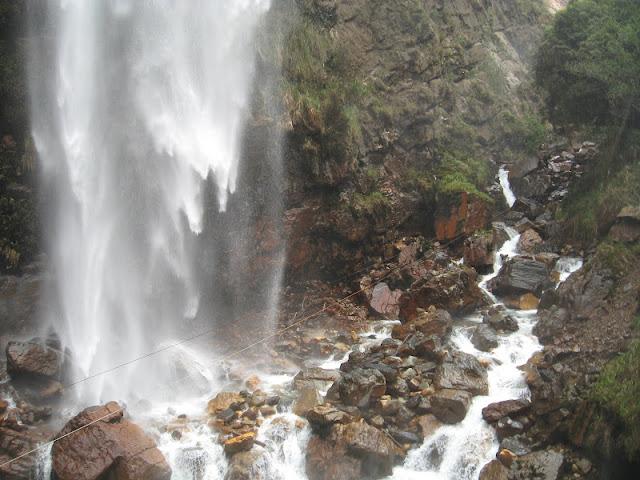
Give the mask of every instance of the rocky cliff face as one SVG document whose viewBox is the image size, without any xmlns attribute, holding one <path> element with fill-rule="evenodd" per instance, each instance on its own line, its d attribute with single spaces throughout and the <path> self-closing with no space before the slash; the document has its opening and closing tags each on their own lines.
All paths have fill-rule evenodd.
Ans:
<svg viewBox="0 0 640 480">
<path fill-rule="evenodd" d="M 291 120 L 286 149 L 290 232 L 298 232 L 298 224 L 308 225 L 300 235 L 294 233 L 290 247 L 290 274 L 334 273 L 369 258 L 384 255 L 383 245 L 400 233 L 434 235 L 444 241 L 484 227 L 491 216 L 485 211 L 494 207 L 485 192 L 499 163 L 521 163 L 533 156 L 544 129 L 535 113 L 529 80 L 528 65 L 549 14 L 542 1 L 526 2 L 471 0 L 441 1 L 328 1 L 300 0 L 302 31 L 293 26 L 293 31 L 312 52 L 319 42 L 326 46 L 316 52 L 328 56 L 316 75 L 330 80 L 343 71 L 331 71 L 338 60 L 349 76 L 349 85 L 309 87 L 303 75 L 285 61 L 285 74 L 290 86 L 285 108 Z M 339 105 L 321 101 L 323 93 L 339 96 Z M 333 152 L 325 147 L 332 139 L 339 145 Z M 320 101 L 307 101 L 315 93 Z M 344 120 L 338 131 L 331 129 Z M 291 55 L 301 63 L 307 60 Z"/>
</svg>

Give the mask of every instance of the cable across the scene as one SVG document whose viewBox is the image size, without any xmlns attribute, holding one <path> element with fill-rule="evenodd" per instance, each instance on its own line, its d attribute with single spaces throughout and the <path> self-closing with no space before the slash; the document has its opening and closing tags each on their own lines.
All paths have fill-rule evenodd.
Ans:
<svg viewBox="0 0 640 480">
<path fill-rule="evenodd" d="M 72 387 L 94 378 L 101 376 L 155 355 L 213 333 L 216 329 L 211 329 L 194 336 L 184 339 L 108 369 L 86 377 L 70 384 L 66 388 Z M 317 311 L 289 325 L 238 350 L 217 358 L 210 365 L 216 364 L 232 358 L 272 339 L 280 336 L 284 333 L 318 316 L 328 310 L 326 305 Z M 30 450 L 0 464 L 1 469 L 19 460 L 47 447 L 51 446 L 58 441 L 116 415 L 124 412 L 125 406 L 118 409 L 60 436 L 39 445 Z M 386 279 L 392 274 L 412 266 L 425 258 L 422 257 L 404 265 L 399 265 L 386 272 L 369 286 L 360 289 L 338 300 L 343 301 L 348 300 L 362 293 Z M 443 245 L 445 247 L 461 238 L 457 237 Z M 175 384 L 189 376 L 185 376 L 170 383 Z"/>
</svg>

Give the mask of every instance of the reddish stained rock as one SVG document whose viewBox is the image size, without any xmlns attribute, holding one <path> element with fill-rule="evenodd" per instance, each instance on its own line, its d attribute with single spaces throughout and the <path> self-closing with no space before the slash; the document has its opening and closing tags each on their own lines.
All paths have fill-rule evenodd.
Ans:
<svg viewBox="0 0 640 480">
<path fill-rule="evenodd" d="M 373 288 L 369 302 L 370 305 L 373 310 L 380 314 L 390 318 L 397 318 L 399 313 L 399 300 L 402 293 L 400 290 L 391 290 L 386 283 L 383 282 L 378 284 Z"/>
<path fill-rule="evenodd" d="M 456 200 L 445 205 L 439 205 L 436 213 L 435 224 L 436 237 L 440 241 L 445 241 L 452 240 L 463 234 L 471 234 L 487 227 L 490 216 L 486 203 L 480 199 L 465 192 L 461 192 Z"/>
<path fill-rule="evenodd" d="M 117 403 L 111 402 L 106 405 L 88 408 L 69 421 L 57 437 L 61 437 L 81 427 L 85 428 L 59 440 L 54 444 L 52 452 L 52 465 L 54 474 L 58 480 L 97 480 L 107 474 L 115 480 L 170 480 L 172 472 L 163 455 L 157 448 L 155 442 L 144 433 L 142 429 L 133 423 L 123 418 L 123 410 Z"/>
</svg>

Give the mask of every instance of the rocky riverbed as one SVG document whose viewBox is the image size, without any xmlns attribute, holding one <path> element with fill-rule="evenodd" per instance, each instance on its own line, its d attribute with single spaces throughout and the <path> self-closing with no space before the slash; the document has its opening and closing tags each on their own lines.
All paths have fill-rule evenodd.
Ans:
<svg viewBox="0 0 640 480">
<path fill-rule="evenodd" d="M 581 152 L 596 148 L 587 143 L 574 154 L 551 155 L 518 182 L 528 198 L 516 190 L 512 208 L 488 229 L 457 244 L 431 244 L 420 238 L 405 238 L 394 243 L 394 260 L 373 265 L 355 279 L 359 294 L 346 296 L 351 290 L 320 283 L 285 292 L 281 335 L 238 358 L 211 365 L 204 354 L 185 345 L 178 348 L 185 380 L 200 383 L 202 394 L 178 401 L 180 387 L 162 401 L 139 400 L 90 408 L 67 421 L 73 414 L 65 388 L 73 355 L 62 348 L 54 335 L 6 344 L 6 372 L 1 390 L 0 464 L 48 440 L 81 427 L 81 431 L 33 454 L 0 466 L 4 478 L 96 479 L 108 474 L 117 479 L 152 478 L 240 480 L 306 478 L 313 480 L 388 478 L 396 480 L 418 478 L 458 479 L 599 478 L 589 450 L 578 448 L 595 437 L 588 427 L 574 443 L 556 435 L 564 429 L 574 432 L 573 412 L 562 403 L 566 381 L 579 382 L 587 360 L 601 358 L 628 336 L 624 322 L 613 323 L 606 337 L 613 345 L 603 344 L 591 313 L 609 302 L 604 292 L 612 286 L 592 268 L 585 269 L 577 251 L 553 244 L 553 222 L 546 209 L 580 170 Z M 616 297 L 625 312 L 633 308 L 629 295 Z M 502 189 L 508 201 L 513 194 L 501 171 Z M 572 326 L 586 320 L 585 329 Z"/>
</svg>

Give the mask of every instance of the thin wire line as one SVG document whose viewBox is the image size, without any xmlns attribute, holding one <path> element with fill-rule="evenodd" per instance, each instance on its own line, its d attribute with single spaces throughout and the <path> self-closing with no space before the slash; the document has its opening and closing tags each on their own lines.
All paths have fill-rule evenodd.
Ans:
<svg viewBox="0 0 640 480">
<path fill-rule="evenodd" d="M 236 356 L 247 351 L 256 346 L 264 343 L 273 338 L 277 337 L 290 330 L 316 317 L 327 310 L 326 304 L 319 310 L 286 327 L 283 328 L 274 333 L 248 345 L 237 351 L 224 355 L 213 361 L 210 365 L 215 364 Z M 122 407 L 117 410 L 67 433 L 37 446 L 30 450 L 1 464 L 0 469 L 55 443 L 60 440 L 85 429 L 103 420 L 121 412 L 124 413 L 125 407 Z M 392 274 L 413 266 L 415 264 L 424 259 L 424 256 L 404 265 L 400 265 L 388 271 L 382 276 L 366 288 L 362 288 L 338 300 L 339 301 L 344 301 L 352 298 L 380 283 Z M 205 333 L 178 342 L 135 359 L 95 375 L 86 378 L 73 384 L 76 385 L 91 378 L 110 372 L 125 365 L 128 365 L 149 357 L 205 335 Z M 176 385 L 178 381 L 188 378 L 188 375 L 171 382 L 171 385 Z M 461 237 L 457 237 L 444 245 L 444 247 L 458 240 Z M 170 387 L 167 384 L 165 388 Z"/>
</svg>

